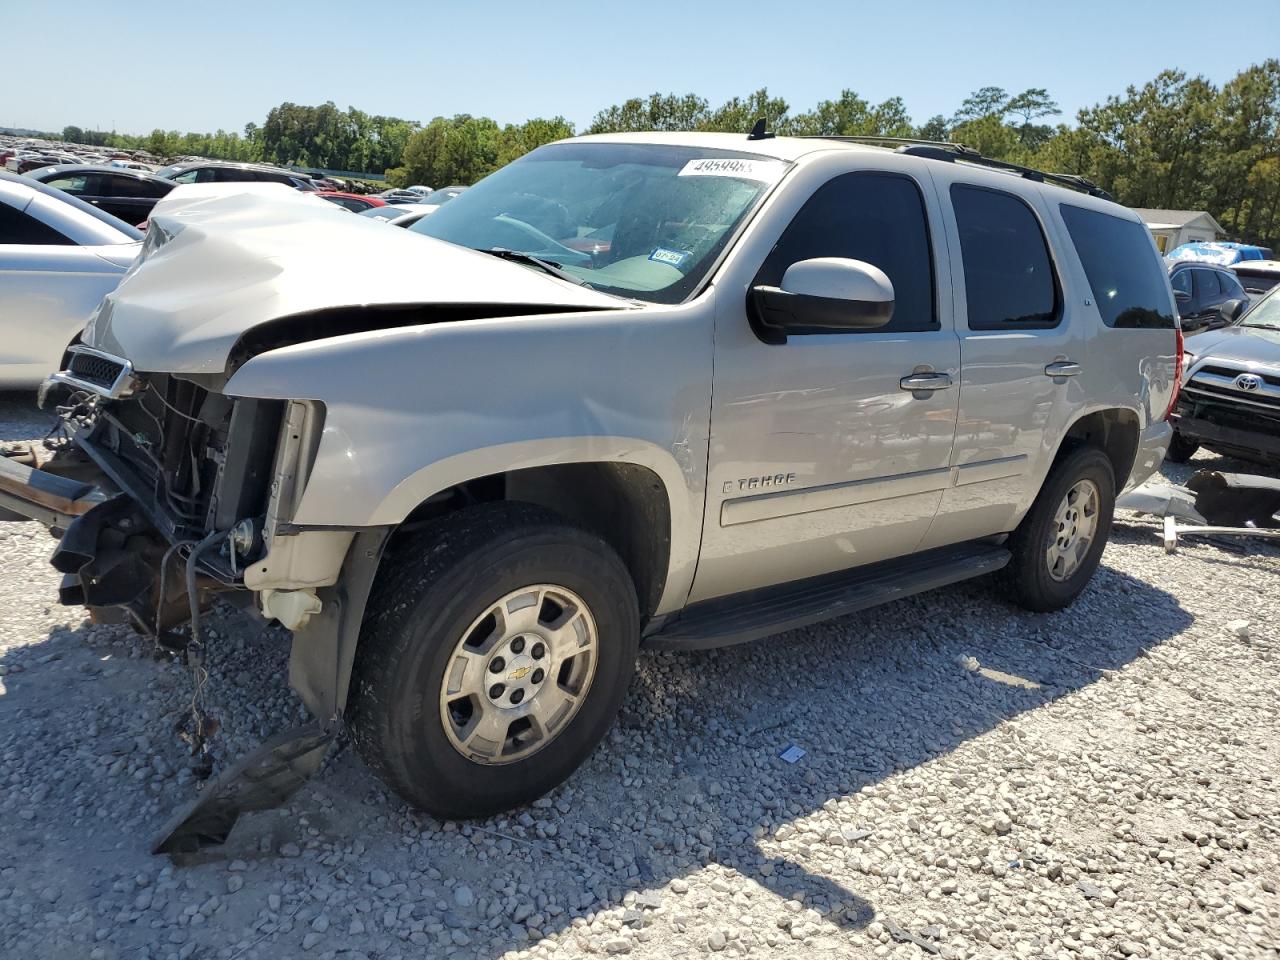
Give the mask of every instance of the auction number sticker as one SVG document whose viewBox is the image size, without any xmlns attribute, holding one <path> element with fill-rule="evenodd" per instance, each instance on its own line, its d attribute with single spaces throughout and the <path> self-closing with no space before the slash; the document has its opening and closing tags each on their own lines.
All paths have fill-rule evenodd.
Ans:
<svg viewBox="0 0 1280 960">
<path fill-rule="evenodd" d="M 704 158 L 688 161 L 682 169 L 678 172 L 678 176 L 712 176 L 744 179 L 767 183 L 772 183 L 781 177 L 788 166 L 784 161 L 728 158 Z"/>
</svg>

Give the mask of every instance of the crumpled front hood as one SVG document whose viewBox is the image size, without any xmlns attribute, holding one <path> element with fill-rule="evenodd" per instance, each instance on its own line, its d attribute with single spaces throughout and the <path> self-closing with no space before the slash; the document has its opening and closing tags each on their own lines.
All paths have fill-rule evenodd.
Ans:
<svg viewBox="0 0 1280 960">
<path fill-rule="evenodd" d="M 530 313 L 626 307 L 626 302 L 525 267 L 353 214 L 325 200 L 283 187 L 277 190 L 253 185 L 195 185 L 177 188 L 155 206 L 141 257 L 90 321 L 84 335 L 85 343 L 131 361 L 138 372 L 223 373 L 234 345 L 248 330 L 279 318 L 342 307 L 411 305 L 491 305 L 508 316 L 514 306 L 528 306 Z"/>
<path fill-rule="evenodd" d="M 1243 327 L 1236 325 L 1186 339 L 1186 348 L 1196 356 L 1198 362 L 1208 359 L 1230 360 L 1248 364 L 1259 364 L 1280 367 L 1280 331 L 1254 327 Z"/>
</svg>

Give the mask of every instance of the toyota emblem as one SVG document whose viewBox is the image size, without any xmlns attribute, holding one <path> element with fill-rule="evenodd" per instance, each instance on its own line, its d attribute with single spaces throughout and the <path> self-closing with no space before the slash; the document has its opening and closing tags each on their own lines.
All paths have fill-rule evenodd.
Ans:
<svg viewBox="0 0 1280 960">
<path fill-rule="evenodd" d="M 1238 375 L 1235 379 L 1234 384 L 1237 389 L 1247 392 L 1254 392 L 1261 388 L 1263 382 L 1262 378 L 1253 374 L 1246 373 Z"/>
</svg>

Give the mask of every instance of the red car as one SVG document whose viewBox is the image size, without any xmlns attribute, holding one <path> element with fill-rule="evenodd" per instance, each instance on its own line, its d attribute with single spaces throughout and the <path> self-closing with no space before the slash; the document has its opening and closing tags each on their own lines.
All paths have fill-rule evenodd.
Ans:
<svg viewBox="0 0 1280 960">
<path fill-rule="evenodd" d="M 359 213 L 374 207 L 386 206 L 386 202 L 380 198 L 338 191 L 318 191 L 316 195 L 339 205 L 355 213 Z"/>
</svg>

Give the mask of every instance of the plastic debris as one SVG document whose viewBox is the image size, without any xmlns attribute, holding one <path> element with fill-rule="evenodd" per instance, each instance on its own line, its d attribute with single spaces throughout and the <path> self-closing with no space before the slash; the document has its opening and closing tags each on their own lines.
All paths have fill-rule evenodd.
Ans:
<svg viewBox="0 0 1280 960">
<path fill-rule="evenodd" d="M 790 764 L 796 763 L 806 755 L 806 751 L 796 745 L 792 744 L 779 754 L 779 758 Z"/>
</svg>

